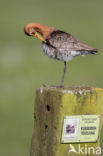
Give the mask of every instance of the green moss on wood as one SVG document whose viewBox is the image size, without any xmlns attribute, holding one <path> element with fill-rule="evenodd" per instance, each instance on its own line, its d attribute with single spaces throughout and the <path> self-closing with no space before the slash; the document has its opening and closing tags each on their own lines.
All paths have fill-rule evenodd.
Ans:
<svg viewBox="0 0 103 156">
<path fill-rule="evenodd" d="M 65 87 L 64 89 L 56 88 L 52 88 L 42 87 L 36 91 L 36 101 L 34 111 L 34 130 L 32 139 L 31 150 L 31 156 L 73 156 L 73 154 L 68 155 L 69 145 L 70 144 L 62 144 L 60 143 L 62 127 L 63 119 L 64 116 L 75 115 L 95 114 L 99 114 L 103 117 L 102 103 L 103 105 L 103 89 L 98 89 L 87 87 Z M 101 139 L 100 140 L 100 135 L 97 143 L 85 143 L 89 146 L 99 146 L 101 140 L 101 146 L 103 143 L 103 139 Z M 103 125 L 103 121 L 101 121 L 100 130 Z M 77 144 L 74 144 L 75 148 L 77 148 Z M 103 138 L 102 134 L 101 138 Z"/>
</svg>

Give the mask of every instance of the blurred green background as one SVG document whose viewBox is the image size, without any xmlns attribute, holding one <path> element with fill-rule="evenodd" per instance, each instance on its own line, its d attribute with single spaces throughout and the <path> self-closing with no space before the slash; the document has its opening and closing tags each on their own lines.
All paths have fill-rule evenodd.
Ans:
<svg viewBox="0 0 103 156">
<path fill-rule="evenodd" d="M 33 113 L 35 97 L 35 92 L 42 84 L 51 85 L 59 85 L 60 83 L 63 70 L 63 62 L 52 60 L 45 56 L 41 48 L 41 41 L 36 38 L 29 37 L 24 34 L 24 26 L 28 23 L 33 22 L 37 22 L 63 30 L 72 34 L 82 41 L 94 47 L 99 49 L 99 54 L 95 56 L 94 55 L 90 55 L 83 57 L 77 57 L 72 61 L 68 63 L 68 70 L 65 81 L 65 85 L 85 85 L 90 86 L 99 87 L 103 88 L 103 47 L 103 0 L 85 0 L 87 1 L 79 0 L 37 0 L 32 0 L 28 1 L 22 0 L 11 0 L 7 1 L 5 0 L 1 0 L 0 9 L 0 156 L 29 156 L 30 147 L 31 139 L 33 128 Z"/>
</svg>

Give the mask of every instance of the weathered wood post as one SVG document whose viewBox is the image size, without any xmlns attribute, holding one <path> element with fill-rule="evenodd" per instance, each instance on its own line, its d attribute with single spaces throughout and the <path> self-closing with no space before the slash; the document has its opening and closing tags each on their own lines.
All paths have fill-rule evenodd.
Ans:
<svg viewBox="0 0 103 156">
<path fill-rule="evenodd" d="M 67 87 L 63 89 L 50 87 L 42 87 L 36 91 L 36 101 L 34 111 L 34 130 L 32 138 L 31 151 L 31 156 L 67 156 L 88 155 L 92 156 L 92 154 L 95 156 L 100 155 L 101 152 L 103 156 L 103 89 L 94 88 L 86 87 Z M 95 134 L 94 136 L 95 130 L 98 129 L 98 125 L 92 126 L 92 122 L 90 129 L 85 129 L 84 131 L 86 136 L 88 131 L 88 136 L 87 136 L 76 142 L 76 141 L 67 143 L 63 142 L 62 138 L 63 132 L 63 127 L 64 117 L 67 116 L 76 116 L 76 118 L 81 117 L 83 120 L 82 115 L 99 115 L 100 121 L 96 122 L 97 118 L 94 118 L 94 123 L 95 125 L 95 121 L 99 126 L 99 132 L 97 135 L 97 140 L 95 140 Z M 79 125 L 77 122 L 76 126 L 78 126 L 79 130 L 77 131 L 81 131 L 86 126 Z M 72 130 L 70 135 L 70 131 L 67 131 L 70 136 L 74 133 Z M 90 116 L 89 122 L 85 121 L 90 125 L 91 120 Z M 88 139 L 84 142 L 83 139 Z M 79 134 L 77 132 L 77 138 Z M 72 125 L 72 129 L 73 131 L 73 127 Z M 93 131 L 93 135 L 92 133 L 92 129 Z M 92 140 L 91 138 L 92 135 Z"/>
</svg>

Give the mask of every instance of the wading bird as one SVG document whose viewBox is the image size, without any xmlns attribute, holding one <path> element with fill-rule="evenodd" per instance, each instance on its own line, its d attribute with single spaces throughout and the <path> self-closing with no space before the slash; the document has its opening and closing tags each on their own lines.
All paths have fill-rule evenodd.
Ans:
<svg viewBox="0 0 103 156">
<path fill-rule="evenodd" d="M 64 61 L 64 70 L 60 86 L 61 87 L 63 86 L 65 74 L 66 72 L 66 62 L 71 60 L 76 56 L 82 56 L 88 54 L 95 54 L 97 53 L 97 49 L 91 47 L 83 43 L 76 38 L 72 35 L 63 31 L 50 27 L 37 23 L 30 23 L 25 26 L 24 31 L 28 36 L 35 36 L 41 40 L 42 40 L 42 48 L 45 54 L 50 57 L 50 58 L 55 59 L 62 61 Z"/>
</svg>

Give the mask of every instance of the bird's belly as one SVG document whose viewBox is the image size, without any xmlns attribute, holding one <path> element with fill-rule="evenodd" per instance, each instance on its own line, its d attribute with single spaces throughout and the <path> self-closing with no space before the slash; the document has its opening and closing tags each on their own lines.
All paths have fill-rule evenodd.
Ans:
<svg viewBox="0 0 103 156">
<path fill-rule="evenodd" d="M 57 59 L 63 61 L 67 61 L 65 62 L 72 60 L 73 58 L 73 56 L 69 56 L 68 54 L 68 56 L 63 54 L 62 55 L 58 55 L 57 58 Z"/>
</svg>

